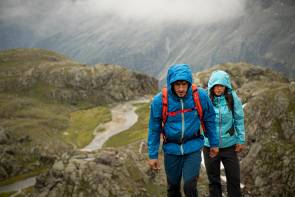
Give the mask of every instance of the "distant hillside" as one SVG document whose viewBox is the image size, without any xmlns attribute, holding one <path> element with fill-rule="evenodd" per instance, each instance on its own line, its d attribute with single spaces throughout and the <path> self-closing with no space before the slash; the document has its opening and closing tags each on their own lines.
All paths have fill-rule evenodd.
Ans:
<svg viewBox="0 0 295 197">
<path fill-rule="evenodd" d="M 74 104 L 78 102 L 88 102 L 96 104 L 103 104 L 118 101 L 129 100 L 157 91 L 157 80 L 145 75 L 129 71 L 122 67 L 114 65 L 101 65 L 89 66 L 80 64 L 53 52 L 39 49 L 16 49 L 0 52 L 0 92 L 15 93 L 25 95 L 31 95 L 65 102 Z"/>
</svg>

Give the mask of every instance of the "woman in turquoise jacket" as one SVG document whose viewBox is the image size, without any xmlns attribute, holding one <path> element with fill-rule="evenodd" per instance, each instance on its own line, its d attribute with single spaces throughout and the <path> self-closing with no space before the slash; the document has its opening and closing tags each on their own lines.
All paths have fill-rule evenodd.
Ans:
<svg viewBox="0 0 295 197">
<path fill-rule="evenodd" d="M 219 154 L 215 157 L 210 157 L 209 147 L 210 147 L 207 137 L 205 140 L 205 146 L 203 151 L 206 169 L 209 181 L 209 193 L 211 197 L 221 197 L 222 195 L 220 177 L 220 163 L 222 162 L 224 166 L 227 182 L 227 191 L 229 197 L 237 197 L 241 196 L 240 181 L 240 170 L 239 161 L 237 155 L 243 148 L 245 140 L 244 121 L 244 115 L 241 102 L 231 85 L 230 77 L 226 72 L 219 70 L 212 73 L 208 83 L 208 88 L 209 96 L 213 104 L 216 115 L 215 122 L 216 120 L 216 131 L 219 137 Z"/>
</svg>

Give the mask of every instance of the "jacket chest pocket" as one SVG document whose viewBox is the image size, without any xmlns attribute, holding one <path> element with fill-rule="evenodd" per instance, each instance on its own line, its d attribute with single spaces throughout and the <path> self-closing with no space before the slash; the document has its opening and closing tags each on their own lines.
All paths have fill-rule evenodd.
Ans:
<svg viewBox="0 0 295 197">
<path fill-rule="evenodd" d="M 233 117 L 232 114 L 232 110 L 231 112 L 227 106 L 221 106 L 221 111 L 220 109 L 221 114 L 221 118 L 224 123 L 227 123 L 232 122 Z"/>
<path fill-rule="evenodd" d="M 229 122 L 227 121 L 232 121 L 233 117 L 232 115 L 232 111 L 230 111 L 227 105 L 222 105 L 218 106 L 214 107 L 214 108 L 216 115 L 216 119 L 219 123 L 220 119 L 223 123 Z"/>
</svg>

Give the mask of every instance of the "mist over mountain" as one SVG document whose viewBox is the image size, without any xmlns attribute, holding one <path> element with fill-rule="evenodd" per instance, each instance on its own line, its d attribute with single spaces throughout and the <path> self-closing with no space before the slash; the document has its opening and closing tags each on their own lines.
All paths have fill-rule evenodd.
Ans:
<svg viewBox="0 0 295 197">
<path fill-rule="evenodd" d="M 198 71 L 220 63 L 229 62 L 248 62 L 254 64 L 264 65 L 284 73 L 290 78 L 294 78 L 295 74 L 294 56 L 295 46 L 295 3 L 291 0 L 268 1 L 264 0 L 234 1 L 209 1 L 205 4 L 200 1 L 183 1 L 186 3 L 163 1 L 141 1 L 142 5 L 133 0 L 126 0 L 121 3 L 111 4 L 115 1 L 66 1 L 62 3 L 46 3 L 47 11 L 33 0 L 31 4 L 23 6 L 24 13 L 21 21 L 17 22 L 18 17 L 1 14 L 0 32 L 1 38 L 1 49 L 19 47 L 36 47 L 54 50 L 71 57 L 84 63 L 93 64 L 102 63 L 123 65 L 131 69 L 149 74 L 163 80 L 168 66 L 174 63 L 187 63 L 192 65 L 194 71 Z M 12 3 L 2 3 L 5 7 L 13 8 L 17 7 L 17 0 Z M 25 14 L 28 10 L 32 10 L 32 15 Z M 37 5 L 34 10 L 31 5 Z"/>
</svg>

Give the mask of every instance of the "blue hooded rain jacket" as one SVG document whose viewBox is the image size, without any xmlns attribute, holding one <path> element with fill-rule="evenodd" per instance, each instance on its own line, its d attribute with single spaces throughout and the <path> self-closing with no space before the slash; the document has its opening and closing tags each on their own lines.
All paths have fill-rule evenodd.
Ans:
<svg viewBox="0 0 295 197">
<path fill-rule="evenodd" d="M 200 127 L 200 122 L 197 110 L 184 113 L 179 113 L 175 116 L 168 116 L 164 128 L 164 134 L 168 139 L 168 143 L 163 144 L 163 151 L 168 154 L 181 155 L 188 154 L 200 150 L 204 144 L 204 138 L 203 136 L 187 141 L 184 139 L 191 139 L 193 135 L 197 135 Z M 168 112 L 172 112 L 184 109 L 189 109 L 194 108 L 195 104 L 193 99 L 192 88 L 191 86 L 192 82 L 192 73 L 190 67 L 185 64 L 175 64 L 169 68 L 167 78 L 168 102 Z M 150 109 L 149 129 L 148 138 L 148 147 L 150 159 L 158 159 L 158 151 L 160 143 L 160 138 L 162 119 L 162 94 L 160 91 L 154 98 L 151 104 Z M 203 117 L 207 135 L 210 140 L 210 147 L 218 147 L 218 138 L 215 123 L 215 113 L 211 102 L 206 92 L 199 88 L 199 96 L 203 111 Z M 184 80 L 188 82 L 189 86 L 186 96 L 180 99 L 172 90 L 172 83 L 179 80 Z M 186 141 L 183 144 L 169 143 L 169 140 L 178 141 L 182 139 Z"/>
<path fill-rule="evenodd" d="M 241 102 L 236 93 L 233 89 L 231 85 L 230 77 L 225 71 L 217 70 L 212 73 L 208 83 L 208 89 L 209 93 L 214 86 L 218 84 L 222 85 L 228 88 L 229 93 L 231 93 L 233 97 L 234 103 L 234 115 L 228 107 L 226 100 L 224 95 L 218 96 L 214 96 L 213 104 L 216 115 L 215 119 L 216 123 L 216 127 L 219 138 L 219 142 L 220 148 L 224 148 L 229 147 L 236 144 L 245 144 L 244 118 L 244 114 Z M 210 146 L 208 139 L 209 138 L 205 138 L 205 146 Z M 232 136 L 229 131 L 232 127 L 235 131 Z"/>
</svg>

